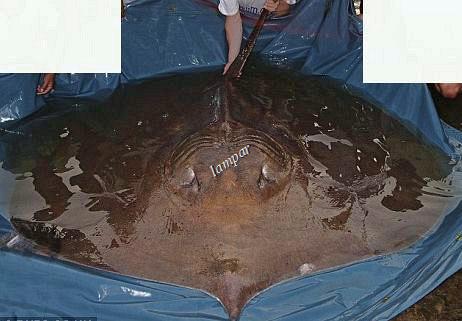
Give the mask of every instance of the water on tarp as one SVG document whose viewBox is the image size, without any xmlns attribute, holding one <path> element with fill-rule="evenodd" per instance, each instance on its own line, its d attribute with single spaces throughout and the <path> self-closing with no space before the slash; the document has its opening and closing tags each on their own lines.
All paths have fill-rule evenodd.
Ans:
<svg viewBox="0 0 462 321">
<path fill-rule="evenodd" d="M 400 249 L 414 242 L 434 225 L 453 196 L 446 178 L 450 172 L 449 159 L 420 140 L 398 122 L 375 107 L 319 79 L 296 76 L 270 69 L 251 67 L 238 82 L 226 83 L 218 74 L 198 74 L 153 81 L 120 90 L 108 102 L 98 105 L 80 104 L 68 109 L 58 105 L 50 108 L 58 111 L 28 121 L 0 137 L 0 143 L 4 156 L 1 162 L 0 189 L 10 189 L 8 212 L 17 231 L 48 251 L 68 260 L 130 275 L 203 289 L 219 297 L 232 317 L 236 317 L 249 298 L 270 285 L 285 279 Z"/>
</svg>

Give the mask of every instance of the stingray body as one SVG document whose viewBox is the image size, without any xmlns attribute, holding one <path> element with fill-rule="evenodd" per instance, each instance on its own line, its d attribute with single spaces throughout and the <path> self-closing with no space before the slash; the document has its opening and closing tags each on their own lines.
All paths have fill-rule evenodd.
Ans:
<svg viewBox="0 0 462 321">
<path fill-rule="evenodd" d="M 3 137 L 2 142 L 13 156 L 3 161 L 2 168 L 16 175 L 16 189 L 11 202 L 12 221 L 19 232 L 56 253 L 62 258 L 135 276 L 204 289 L 220 298 L 232 318 L 236 318 L 247 300 L 261 290 L 284 279 L 399 249 L 416 240 L 434 224 L 448 197 L 444 190 L 431 188 L 448 174 L 447 159 L 421 142 L 396 121 L 373 106 L 313 79 L 297 78 L 283 74 L 256 73 L 235 83 L 219 82 L 211 87 L 205 86 L 215 75 L 179 77 L 169 80 L 159 80 L 124 90 L 109 103 L 56 117 L 53 121 L 37 121 L 23 126 L 22 131 L 33 135 L 26 141 L 16 137 Z"/>
</svg>

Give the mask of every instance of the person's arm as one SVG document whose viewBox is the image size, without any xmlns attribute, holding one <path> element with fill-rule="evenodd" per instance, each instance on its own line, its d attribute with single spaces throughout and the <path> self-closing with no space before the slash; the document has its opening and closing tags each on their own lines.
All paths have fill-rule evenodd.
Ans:
<svg viewBox="0 0 462 321">
<path fill-rule="evenodd" d="M 241 17 L 239 11 L 234 15 L 230 16 L 226 16 L 225 27 L 226 34 L 228 45 L 228 59 L 227 63 L 224 68 L 223 74 L 225 74 L 231 65 L 238 55 L 240 50 L 242 39 L 242 22 Z"/>
</svg>

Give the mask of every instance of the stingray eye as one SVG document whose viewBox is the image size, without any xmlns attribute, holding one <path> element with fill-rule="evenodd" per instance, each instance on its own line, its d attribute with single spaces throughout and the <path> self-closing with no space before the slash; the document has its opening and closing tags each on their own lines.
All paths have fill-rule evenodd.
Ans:
<svg viewBox="0 0 462 321">
<path fill-rule="evenodd" d="M 277 181 L 275 173 L 267 164 L 266 164 L 262 166 L 260 176 L 258 181 L 258 185 L 260 189 L 262 189 L 269 184 L 273 183 Z"/>
<path fill-rule="evenodd" d="M 196 175 L 194 171 L 191 167 L 187 167 L 184 171 L 180 185 L 185 188 L 189 188 L 191 189 L 195 192 L 199 191 L 199 182 Z"/>
</svg>

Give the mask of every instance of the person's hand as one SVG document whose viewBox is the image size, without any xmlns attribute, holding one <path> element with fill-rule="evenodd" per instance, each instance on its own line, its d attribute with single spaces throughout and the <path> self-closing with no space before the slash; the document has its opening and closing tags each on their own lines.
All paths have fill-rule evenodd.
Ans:
<svg viewBox="0 0 462 321">
<path fill-rule="evenodd" d="M 49 74 L 45 74 L 42 84 L 39 85 L 36 90 L 37 95 L 44 95 L 50 92 L 53 88 L 54 84 L 55 74 L 51 73 L 47 73 Z"/>
<path fill-rule="evenodd" d="M 435 84 L 435 86 L 437 90 L 440 94 L 446 98 L 450 98 L 453 99 L 457 97 L 458 95 L 462 93 L 462 84 L 460 83 L 441 83 L 439 84 Z"/>
<path fill-rule="evenodd" d="M 224 66 L 223 75 L 225 75 L 232 64 L 232 62 L 229 62 Z"/>
<path fill-rule="evenodd" d="M 267 0 L 264 6 L 264 8 L 268 10 L 269 12 L 273 12 L 278 8 L 279 4 L 279 0 L 273 1 L 275 0 Z"/>
</svg>

